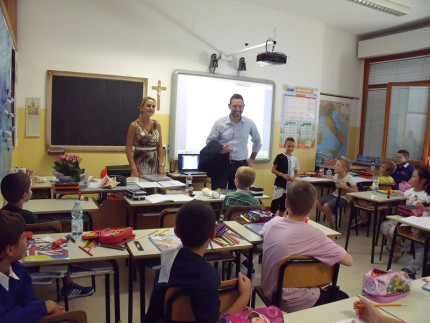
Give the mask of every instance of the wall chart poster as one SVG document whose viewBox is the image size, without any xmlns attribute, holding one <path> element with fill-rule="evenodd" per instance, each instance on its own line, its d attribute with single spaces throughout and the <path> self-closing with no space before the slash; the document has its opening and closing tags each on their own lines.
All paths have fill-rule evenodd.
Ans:
<svg viewBox="0 0 430 323">
<path fill-rule="evenodd" d="M 318 89 L 300 86 L 283 85 L 282 115 L 281 116 L 281 134 L 279 143 L 279 147 L 282 148 L 286 137 L 292 137 L 295 139 L 297 148 L 315 148 L 316 128 L 317 105 L 319 97 L 319 93 Z"/>
</svg>

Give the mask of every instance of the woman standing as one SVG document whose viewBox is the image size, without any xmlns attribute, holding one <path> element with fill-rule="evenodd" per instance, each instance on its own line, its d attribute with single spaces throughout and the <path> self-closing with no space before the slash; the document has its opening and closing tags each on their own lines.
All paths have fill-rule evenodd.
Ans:
<svg viewBox="0 0 430 323">
<path fill-rule="evenodd" d="M 163 175 L 165 174 L 164 155 L 162 143 L 162 134 L 160 124 L 158 121 L 150 119 L 155 114 L 156 100 L 150 97 L 145 97 L 139 107 L 140 113 L 138 119 L 130 123 L 127 135 L 126 144 L 126 155 L 131 168 L 131 177 L 141 177 L 148 174 L 158 174 Z M 132 149 L 133 145 L 135 147 L 133 155 Z"/>
</svg>

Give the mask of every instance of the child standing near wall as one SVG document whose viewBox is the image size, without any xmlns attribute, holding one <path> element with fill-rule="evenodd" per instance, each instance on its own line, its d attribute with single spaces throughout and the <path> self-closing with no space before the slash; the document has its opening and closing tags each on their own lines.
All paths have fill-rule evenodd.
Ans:
<svg viewBox="0 0 430 323">
<path fill-rule="evenodd" d="M 284 146 L 285 152 L 277 155 L 273 163 L 271 172 L 276 175 L 274 186 L 274 191 L 271 206 L 271 212 L 275 215 L 279 208 L 279 216 L 283 216 L 286 210 L 285 206 L 286 194 L 288 188 L 296 178 L 298 175 L 298 171 L 300 168 L 297 158 L 292 155 L 294 151 L 295 145 L 295 141 L 293 137 L 289 137 L 285 139 Z"/>
</svg>

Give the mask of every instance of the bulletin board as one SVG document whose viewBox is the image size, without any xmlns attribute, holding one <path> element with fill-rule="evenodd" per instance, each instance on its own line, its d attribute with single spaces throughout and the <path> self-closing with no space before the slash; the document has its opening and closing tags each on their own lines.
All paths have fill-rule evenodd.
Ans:
<svg viewBox="0 0 430 323">
<path fill-rule="evenodd" d="M 136 120 L 139 114 L 138 107 L 147 92 L 147 78 L 126 77 L 109 75 L 55 71 L 49 70 L 47 74 L 47 116 L 46 128 L 48 148 L 53 147 L 85 151 L 123 151 L 125 146 L 127 132 L 130 122 Z"/>
</svg>

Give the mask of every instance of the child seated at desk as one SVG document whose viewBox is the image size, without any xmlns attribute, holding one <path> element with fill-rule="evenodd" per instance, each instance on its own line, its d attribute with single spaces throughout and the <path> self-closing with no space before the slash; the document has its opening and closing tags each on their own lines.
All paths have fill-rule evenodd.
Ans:
<svg viewBox="0 0 430 323">
<path fill-rule="evenodd" d="M 417 168 L 413 173 L 408 183 L 412 187 L 403 194 L 406 198 L 406 204 L 412 205 L 416 205 L 423 208 L 430 202 L 430 171 L 425 168 Z M 381 231 L 387 239 L 391 246 L 397 222 L 393 220 L 387 220 L 381 223 Z M 414 260 L 410 264 L 407 271 L 409 275 L 415 274 L 416 270 L 421 267 L 423 259 L 423 251 L 418 244 L 416 247 L 416 255 Z M 396 240 L 396 244 L 393 256 L 393 262 L 397 262 L 401 256 L 405 253 L 405 247 L 401 238 Z M 387 246 L 386 249 L 390 253 L 391 247 Z"/>
<path fill-rule="evenodd" d="M 378 181 L 379 179 L 379 184 L 383 186 L 386 185 L 394 185 L 395 183 L 394 178 L 390 175 L 392 175 L 396 168 L 396 164 L 394 162 L 390 161 L 384 161 L 380 167 L 379 168 L 379 174 Z M 373 183 L 372 186 L 370 187 L 373 187 Z"/>
<path fill-rule="evenodd" d="M 24 255 L 27 244 L 27 240 L 24 232 L 25 224 L 23 217 L 17 213 L 1 210 L 0 213 L 0 322 L 36 322 L 46 315 L 59 314 L 63 312 L 63 307 L 58 305 L 52 300 L 43 301 L 39 300 L 35 297 L 31 278 L 24 266 L 19 261 Z"/>
<path fill-rule="evenodd" d="M 392 175 L 395 181 L 395 189 L 398 189 L 401 182 L 408 182 L 412 175 L 415 169 L 416 168 L 412 165 L 408 163 L 409 157 L 409 152 L 406 150 L 399 150 L 396 154 L 395 162 L 397 166 L 395 170 Z"/>
<path fill-rule="evenodd" d="M 1 209 L 19 214 L 24 218 L 25 224 L 33 224 L 37 222 L 37 217 L 33 212 L 23 209 L 24 203 L 30 200 L 32 195 L 31 184 L 31 180 L 29 176 L 23 173 L 12 173 L 5 176 L 1 182 L 1 192 L 6 201 L 9 202 Z M 66 275 L 66 290 L 68 299 L 92 295 L 95 290 L 91 287 L 83 287 L 73 282 L 69 275 Z"/>
<path fill-rule="evenodd" d="M 235 192 L 226 193 L 222 208 L 225 215 L 227 211 L 231 206 L 241 205 L 239 206 L 248 206 L 259 205 L 260 201 L 254 197 L 252 193 L 249 189 L 253 184 L 256 177 L 256 173 L 254 169 L 250 167 L 246 166 L 242 166 L 237 169 L 234 182 L 237 188 Z"/>
<path fill-rule="evenodd" d="M 334 171 L 335 175 L 334 176 L 322 175 L 323 178 L 333 179 L 336 187 L 335 191 L 331 194 L 320 197 L 318 201 L 317 199 L 316 205 L 319 210 L 324 213 L 326 221 L 330 223 L 334 226 L 335 218 L 332 218 L 332 211 L 336 206 L 338 194 L 338 189 L 339 187 L 341 196 L 338 207 L 340 208 L 348 206 L 351 200 L 350 196 L 346 195 L 346 193 L 353 192 L 357 192 L 358 188 L 353 177 L 347 172 L 350 170 L 350 164 L 349 160 L 345 157 L 339 157 L 337 160 Z"/>
<path fill-rule="evenodd" d="M 288 211 L 288 217 L 276 217 L 266 223 L 263 229 L 264 240 L 261 278 L 263 290 L 266 297 L 271 299 L 277 287 L 279 264 L 283 258 L 291 256 L 308 256 L 313 257 L 330 266 L 337 263 L 352 266 L 352 258 L 345 250 L 330 239 L 320 230 L 306 223 L 306 217 L 316 203 L 316 190 L 310 183 L 302 181 L 295 181 L 287 192 L 286 207 Z M 319 288 L 284 288 L 282 294 L 281 309 L 288 312 L 292 312 L 328 303 L 331 285 L 326 292 Z M 338 299 L 349 298 L 344 292 L 339 291 Z"/>
<path fill-rule="evenodd" d="M 220 317 L 220 302 L 217 290 L 220 286 L 220 277 L 218 271 L 212 266 L 206 262 L 203 256 L 210 240 L 215 237 L 215 212 L 209 203 L 197 200 L 193 200 L 184 205 L 179 209 L 176 219 L 175 233 L 181 240 L 183 247 L 169 250 L 161 255 L 161 267 L 159 279 L 156 278 L 145 322 L 158 322 L 163 316 L 163 308 L 165 293 L 169 287 L 185 287 L 192 290 L 190 296 L 192 309 L 197 322 L 217 322 Z M 246 306 L 249 300 L 251 289 L 250 279 L 238 272 L 238 284 L 239 296 L 235 303 L 225 312 L 232 313 L 242 311 Z"/>
</svg>

